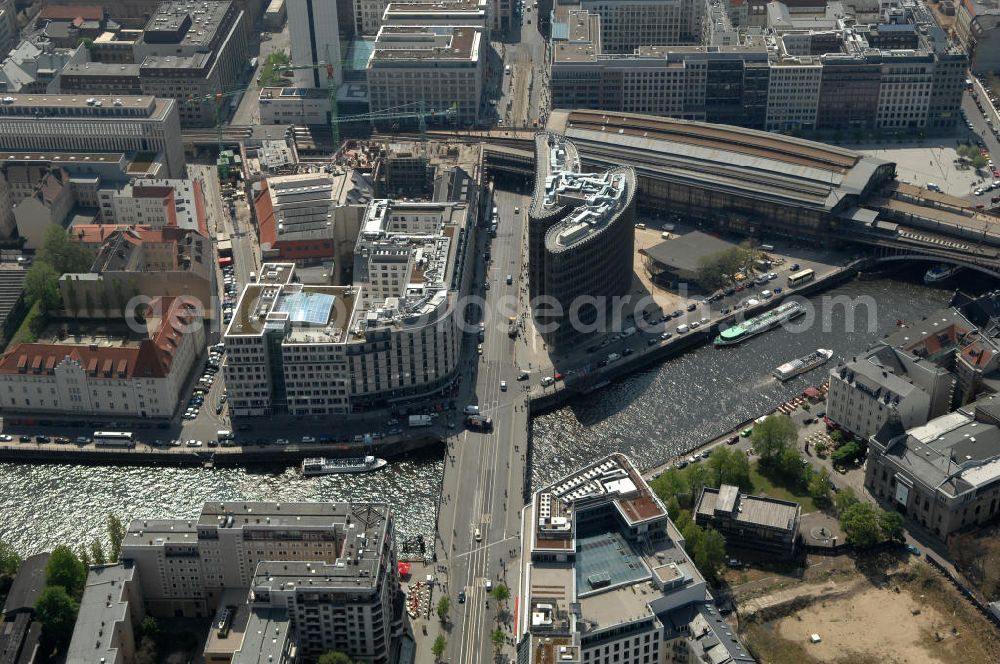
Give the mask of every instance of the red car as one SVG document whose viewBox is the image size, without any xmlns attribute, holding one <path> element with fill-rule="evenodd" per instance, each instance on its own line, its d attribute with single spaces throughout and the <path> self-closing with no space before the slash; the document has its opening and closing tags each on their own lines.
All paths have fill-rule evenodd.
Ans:
<svg viewBox="0 0 1000 664">
<path fill-rule="evenodd" d="M 560 381 L 564 379 L 564 374 L 562 373 L 556 372 L 553 377 L 555 381 Z"/>
</svg>

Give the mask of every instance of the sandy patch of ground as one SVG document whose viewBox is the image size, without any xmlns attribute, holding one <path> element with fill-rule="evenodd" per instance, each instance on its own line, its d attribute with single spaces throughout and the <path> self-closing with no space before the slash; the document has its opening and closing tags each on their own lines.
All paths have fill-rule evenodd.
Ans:
<svg viewBox="0 0 1000 664">
<path fill-rule="evenodd" d="M 933 640 L 935 633 L 947 634 L 951 624 L 934 608 L 918 604 L 906 593 L 897 593 L 872 587 L 847 597 L 817 603 L 776 624 L 776 632 L 788 640 L 806 644 L 806 651 L 817 660 L 823 662 L 834 662 L 853 652 L 876 657 L 887 663 L 902 664 L 944 664 L 944 660 L 939 659 L 924 645 Z M 809 644 L 810 634 L 820 634 L 822 641 L 816 644 Z M 911 613 L 912 609 L 920 609 L 918 616 Z"/>
</svg>

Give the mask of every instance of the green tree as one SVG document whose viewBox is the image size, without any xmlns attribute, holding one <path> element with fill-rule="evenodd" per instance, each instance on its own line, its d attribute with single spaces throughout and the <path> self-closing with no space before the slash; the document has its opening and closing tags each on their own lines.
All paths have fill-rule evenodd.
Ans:
<svg viewBox="0 0 1000 664">
<path fill-rule="evenodd" d="M 439 661 L 447 646 L 447 641 L 444 636 L 438 634 L 433 643 L 431 649 L 436 661 Z"/>
<path fill-rule="evenodd" d="M 715 488 L 718 486 L 714 481 L 714 477 L 712 472 L 706 464 L 696 463 L 689 466 L 682 471 L 686 476 L 689 486 L 689 492 L 687 497 L 686 504 L 693 507 L 696 503 L 701 493 L 703 488 L 707 486 Z"/>
<path fill-rule="evenodd" d="M 90 557 L 94 565 L 105 565 L 108 561 L 104 548 L 100 540 L 95 538 L 90 545 Z"/>
<path fill-rule="evenodd" d="M 450 608 L 450 599 L 446 596 L 442 596 L 439 600 L 437 606 L 437 614 L 441 622 L 446 622 Z"/>
<path fill-rule="evenodd" d="M 83 245 L 71 239 L 62 226 L 54 225 L 46 230 L 42 245 L 38 252 L 37 260 L 47 263 L 53 267 L 59 274 L 89 271 L 93 258 L 89 250 Z"/>
<path fill-rule="evenodd" d="M 834 505 L 838 513 L 842 513 L 844 512 L 859 501 L 855 492 L 851 487 L 843 487 L 833 498 Z"/>
<path fill-rule="evenodd" d="M 725 540 L 719 532 L 712 528 L 702 529 L 693 549 L 693 558 L 696 566 L 703 575 L 710 579 L 717 579 L 720 571 L 725 564 L 726 558 Z"/>
<path fill-rule="evenodd" d="M 776 415 L 769 416 L 752 428 L 751 441 L 754 449 L 760 456 L 762 460 L 768 463 L 776 461 L 785 449 L 793 446 L 797 439 L 797 431 L 795 423 L 786 415 Z"/>
<path fill-rule="evenodd" d="M 49 263 L 42 261 L 36 261 L 29 270 L 25 277 L 24 285 L 25 293 L 30 302 L 39 302 L 43 311 L 49 311 L 58 308 L 60 302 L 59 279 L 60 275 Z"/>
<path fill-rule="evenodd" d="M 651 486 L 658 497 L 664 501 L 668 501 L 672 496 L 683 503 L 690 492 L 690 484 L 686 475 L 676 468 L 671 468 L 664 472 L 658 477 L 652 481 Z"/>
<path fill-rule="evenodd" d="M 120 555 L 121 547 L 127 532 L 126 528 L 119 517 L 111 513 L 108 517 L 108 532 L 111 546 L 109 554 L 109 557 L 112 562 L 118 562 Z"/>
<path fill-rule="evenodd" d="M 713 475 L 713 486 L 717 487 L 724 483 L 737 486 L 744 491 L 752 488 L 749 460 L 745 454 L 738 450 L 720 446 L 713 450 L 706 464 Z"/>
<path fill-rule="evenodd" d="M 8 543 L 0 541 L 0 576 L 14 576 L 17 572 L 23 562 L 22 558 L 12 546 Z"/>
<path fill-rule="evenodd" d="M 68 645 L 72 635 L 79 607 L 78 601 L 68 593 L 62 585 L 50 585 L 41 594 L 36 605 L 36 613 L 43 628 L 43 632 L 55 646 L 61 649 Z"/>
<path fill-rule="evenodd" d="M 681 509 L 676 495 L 672 495 L 667 500 L 665 505 L 670 519 L 676 521 Z"/>
<path fill-rule="evenodd" d="M 491 633 L 491 640 L 497 653 L 502 648 L 506 640 L 506 635 L 502 629 L 496 628 Z"/>
<path fill-rule="evenodd" d="M 813 473 L 808 483 L 808 492 L 814 503 L 821 509 L 828 507 L 832 504 L 830 478 L 827 470 L 824 468 L 817 473 Z"/>
<path fill-rule="evenodd" d="M 902 515 L 897 512 L 893 511 L 880 510 L 878 514 L 878 521 L 881 534 L 884 540 L 893 541 L 904 541 L 904 520 Z"/>
<path fill-rule="evenodd" d="M 876 507 L 869 503 L 858 502 L 847 508 L 840 516 L 840 524 L 846 535 L 848 543 L 860 549 L 867 549 L 883 541 L 882 532 Z"/>
<path fill-rule="evenodd" d="M 81 543 L 77 548 L 77 554 L 81 562 L 85 569 L 90 567 L 92 563 L 90 557 L 89 547 Z"/>
<path fill-rule="evenodd" d="M 837 465 L 844 465 L 855 462 L 860 456 L 862 452 L 860 445 L 856 441 L 851 441 L 841 446 L 832 452 L 831 457 L 831 461 Z"/>
<path fill-rule="evenodd" d="M 987 158 L 980 154 L 978 154 L 971 158 L 971 164 L 973 168 L 979 170 L 985 168 L 988 164 Z"/>
<path fill-rule="evenodd" d="M 159 622 L 155 617 L 147 615 L 140 625 L 140 634 L 145 638 L 147 637 L 155 640 L 160 635 L 161 629 Z"/>
<path fill-rule="evenodd" d="M 331 651 L 320 656 L 317 661 L 317 664 L 354 664 L 354 660 L 346 654 L 340 651 Z"/>
<path fill-rule="evenodd" d="M 500 604 L 502 604 L 508 600 L 510 596 L 510 592 L 508 588 L 505 584 L 500 583 L 494 587 L 491 593 L 495 600 Z"/>
<path fill-rule="evenodd" d="M 87 570 L 77 556 L 65 545 L 56 546 L 51 554 L 46 567 L 46 586 L 62 586 L 71 597 L 78 598 L 82 596 L 86 581 Z"/>
</svg>

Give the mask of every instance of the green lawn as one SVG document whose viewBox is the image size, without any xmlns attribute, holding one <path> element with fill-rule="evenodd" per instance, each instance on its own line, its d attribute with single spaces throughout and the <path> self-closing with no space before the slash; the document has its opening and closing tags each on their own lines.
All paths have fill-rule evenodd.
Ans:
<svg viewBox="0 0 1000 664">
<path fill-rule="evenodd" d="M 41 303 L 36 301 L 25 316 L 23 321 L 7 346 L 8 348 L 20 343 L 30 343 L 37 340 L 37 336 L 34 330 L 35 320 L 45 316 L 41 309 Z M 39 321 L 38 326 L 42 322 Z"/>
<path fill-rule="evenodd" d="M 751 463 L 750 475 L 753 486 L 753 493 L 767 496 L 778 499 L 801 503 L 802 514 L 819 511 L 809 494 L 796 493 L 786 487 L 776 484 L 773 479 L 762 475 L 757 461 Z"/>
</svg>

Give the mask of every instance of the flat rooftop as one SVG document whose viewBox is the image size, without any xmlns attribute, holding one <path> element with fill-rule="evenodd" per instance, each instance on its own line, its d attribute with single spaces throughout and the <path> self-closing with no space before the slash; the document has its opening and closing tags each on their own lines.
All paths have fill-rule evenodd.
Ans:
<svg viewBox="0 0 1000 664">
<path fill-rule="evenodd" d="M 430 61 L 441 62 L 478 62 L 482 30 L 472 26 L 401 26 L 383 25 L 375 39 L 375 47 L 369 60 L 369 67 L 383 65 L 390 66 L 395 63 Z"/>
<path fill-rule="evenodd" d="M 736 486 L 722 485 L 721 489 L 704 488 L 696 512 L 711 518 L 717 515 L 728 515 L 738 522 L 762 526 L 776 530 L 796 530 L 794 525 L 799 517 L 802 508 L 796 503 L 771 498 L 740 493 Z"/>
<path fill-rule="evenodd" d="M 223 20 L 232 5 L 231 0 L 218 0 L 211 2 L 198 2 L 194 0 L 169 0 L 159 4 L 156 10 L 150 17 L 144 29 L 144 40 L 151 44 L 173 44 L 193 48 L 206 47 L 211 44 Z"/>
</svg>

